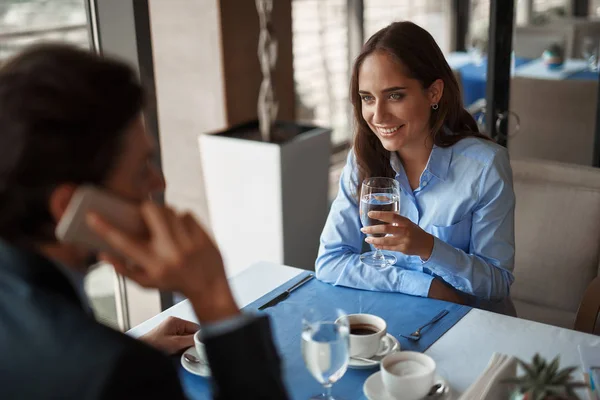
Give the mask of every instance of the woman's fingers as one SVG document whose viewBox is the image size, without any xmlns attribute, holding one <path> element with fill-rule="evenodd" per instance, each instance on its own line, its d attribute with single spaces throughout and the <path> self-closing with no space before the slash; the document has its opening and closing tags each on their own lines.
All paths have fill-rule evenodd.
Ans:
<svg viewBox="0 0 600 400">
<path fill-rule="evenodd" d="M 406 229 L 405 227 L 396 226 L 387 224 L 383 224 L 379 225 L 374 225 L 366 227 L 361 228 L 361 232 L 369 235 L 376 234 L 384 234 L 401 235 L 405 233 Z"/>
<path fill-rule="evenodd" d="M 385 237 L 378 238 L 374 237 L 368 237 L 365 241 L 368 243 L 378 247 L 381 246 L 397 246 L 401 245 L 405 243 L 405 239 L 401 237 L 393 236 L 389 236 Z"/>
<path fill-rule="evenodd" d="M 388 211 L 370 211 L 368 214 L 369 218 L 370 218 L 385 222 L 399 226 L 406 226 L 412 222 L 405 217 L 401 216 L 394 212 Z"/>
</svg>

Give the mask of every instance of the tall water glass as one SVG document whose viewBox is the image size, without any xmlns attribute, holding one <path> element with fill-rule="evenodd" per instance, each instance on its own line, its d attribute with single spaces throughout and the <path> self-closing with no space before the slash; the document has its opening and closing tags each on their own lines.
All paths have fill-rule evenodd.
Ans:
<svg viewBox="0 0 600 400">
<path fill-rule="evenodd" d="M 346 372 L 349 359 L 349 325 L 347 317 L 343 311 L 335 309 L 326 313 L 319 310 L 311 309 L 303 315 L 302 346 L 302 354 L 306 367 L 315 379 L 324 386 L 324 392 L 311 398 L 325 400 L 341 400 L 332 396 L 332 387 Z"/>
<path fill-rule="evenodd" d="M 389 211 L 398 213 L 400 208 L 400 190 L 399 183 L 395 179 L 382 177 L 372 177 L 364 180 L 362 185 L 360 207 L 360 217 L 363 227 L 383 224 L 387 223 L 368 217 L 369 211 Z M 377 267 L 383 267 L 395 264 L 397 260 L 395 256 L 384 253 L 377 248 L 375 251 L 368 252 L 361 255 L 360 260 L 367 265 Z M 379 233 L 370 235 L 376 237 L 383 237 L 387 235 Z"/>
<path fill-rule="evenodd" d="M 590 71 L 598 72 L 599 68 L 599 39 L 594 37 L 584 37 L 582 41 L 582 54 L 584 58 L 588 61 L 588 67 Z"/>
</svg>

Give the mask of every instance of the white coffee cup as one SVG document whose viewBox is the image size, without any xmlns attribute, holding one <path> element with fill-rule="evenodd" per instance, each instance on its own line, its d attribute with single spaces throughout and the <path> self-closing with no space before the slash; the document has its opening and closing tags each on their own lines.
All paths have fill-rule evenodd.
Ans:
<svg viewBox="0 0 600 400">
<path fill-rule="evenodd" d="M 434 383 L 436 364 L 432 358 L 422 353 L 407 351 L 403 351 L 387 355 L 381 362 L 380 366 L 383 383 L 386 391 L 396 400 L 418 400 L 427 395 Z"/>
<path fill-rule="evenodd" d="M 194 345 L 200 359 L 203 360 L 207 360 L 207 357 L 205 351 L 205 347 L 201 340 L 201 332 L 199 329 L 194 335 Z"/>
<path fill-rule="evenodd" d="M 387 336 L 387 325 L 384 319 L 377 316 L 369 314 L 352 314 L 347 316 L 350 330 L 349 340 L 350 344 L 349 352 L 351 357 L 357 356 L 359 357 L 370 358 L 376 355 L 382 355 L 389 351 L 393 344 Z M 363 333 L 358 333 L 361 329 Z"/>
</svg>

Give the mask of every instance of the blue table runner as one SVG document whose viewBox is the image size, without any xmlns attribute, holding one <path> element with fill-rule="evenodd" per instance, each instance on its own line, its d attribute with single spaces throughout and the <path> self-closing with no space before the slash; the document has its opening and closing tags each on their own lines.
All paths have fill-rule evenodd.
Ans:
<svg viewBox="0 0 600 400">
<path fill-rule="evenodd" d="M 306 399 L 321 392 L 322 388 L 307 370 L 302 359 L 301 346 L 302 315 L 306 310 L 324 305 L 328 308 L 340 308 L 349 314 L 358 313 L 370 313 L 380 316 L 388 323 L 388 332 L 398 339 L 402 349 L 423 352 L 434 343 L 469 311 L 470 307 L 398 293 L 374 292 L 334 286 L 313 279 L 296 290 L 285 300 L 277 305 L 260 312 L 257 308 L 281 293 L 306 276 L 309 272 L 304 272 L 244 308 L 246 312 L 266 313 L 270 316 L 276 344 L 281 356 L 285 382 L 292 399 Z M 341 380 L 333 386 L 333 393 L 347 400 L 358 399 L 365 399 L 362 389 L 365 379 L 379 369 L 357 370 L 349 368 Z M 179 365 L 179 373 L 186 395 L 191 399 L 211 399 L 209 380 L 190 374 Z M 420 341 L 413 342 L 398 335 L 408 334 L 430 319 L 443 309 L 449 310 L 449 314 L 425 331 Z"/>
</svg>

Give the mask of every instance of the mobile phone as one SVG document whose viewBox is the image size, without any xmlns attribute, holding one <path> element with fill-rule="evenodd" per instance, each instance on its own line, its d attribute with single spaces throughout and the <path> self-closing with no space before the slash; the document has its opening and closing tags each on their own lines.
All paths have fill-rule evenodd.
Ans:
<svg viewBox="0 0 600 400">
<path fill-rule="evenodd" d="M 56 237 L 60 242 L 80 245 L 90 250 L 107 252 L 115 254 L 115 250 L 89 227 L 86 220 L 88 213 L 93 211 L 110 224 L 123 232 L 135 237 L 142 237 L 146 235 L 146 226 L 140 212 L 140 205 L 118 197 L 102 189 L 92 186 L 81 186 L 74 193 L 68 205 L 55 230 Z"/>
</svg>

